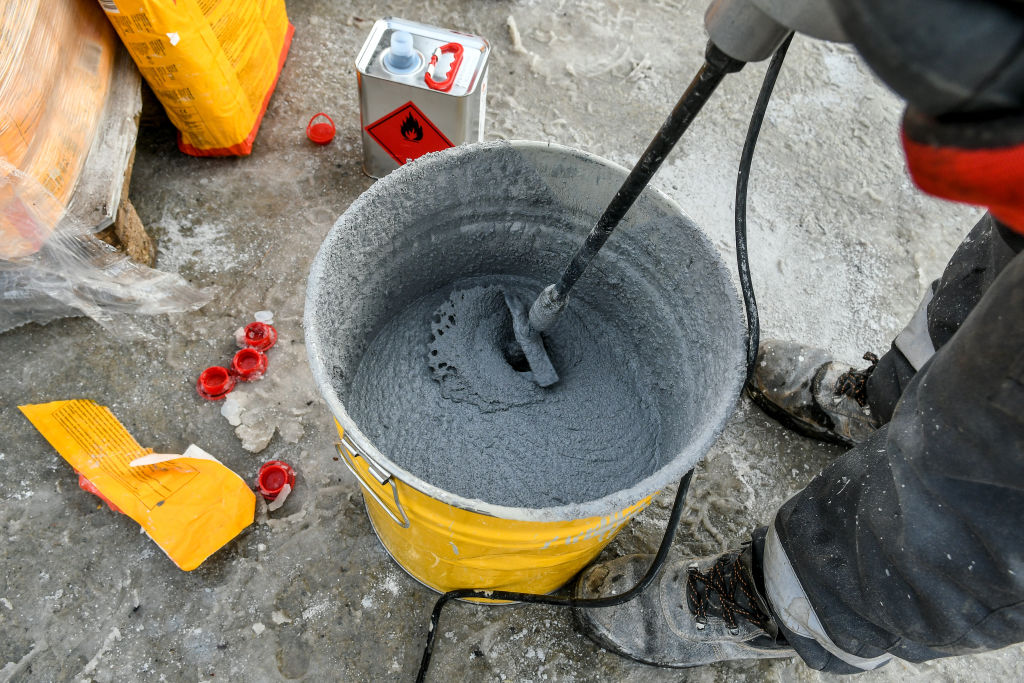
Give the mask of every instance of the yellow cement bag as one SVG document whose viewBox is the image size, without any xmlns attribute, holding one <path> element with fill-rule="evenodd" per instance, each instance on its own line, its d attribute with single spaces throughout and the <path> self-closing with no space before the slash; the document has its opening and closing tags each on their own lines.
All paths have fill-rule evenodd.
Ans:
<svg viewBox="0 0 1024 683">
<path fill-rule="evenodd" d="M 20 258 L 36 252 L 51 234 L 68 203 L 90 149 L 103 113 L 111 78 L 116 39 L 97 7 L 89 0 L 8 0 L 0 3 L 0 259 Z"/>
<path fill-rule="evenodd" d="M 171 121 L 179 130 L 178 144 L 181 151 L 194 156 L 249 155 L 256 134 L 286 57 L 294 30 L 288 20 L 284 0 L 98 0 L 148 83 L 162 103 Z"/>
</svg>

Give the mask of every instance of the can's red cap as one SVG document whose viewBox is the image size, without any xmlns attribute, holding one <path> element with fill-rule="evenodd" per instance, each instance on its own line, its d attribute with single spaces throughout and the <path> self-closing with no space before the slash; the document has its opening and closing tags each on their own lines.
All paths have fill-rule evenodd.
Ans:
<svg viewBox="0 0 1024 683">
<path fill-rule="evenodd" d="M 316 114 L 312 117 L 307 125 L 306 132 L 308 138 L 315 143 L 321 145 L 325 145 L 331 142 L 335 134 L 335 125 L 332 119 L 326 114 L 321 112 Z M 321 117 L 327 121 L 317 121 Z"/>
<path fill-rule="evenodd" d="M 268 501 L 276 499 L 286 483 L 293 488 L 295 483 L 295 474 L 291 466 L 282 461 L 272 460 L 263 464 L 258 474 L 257 485 L 261 496 Z"/>
<path fill-rule="evenodd" d="M 197 392 L 204 398 L 208 400 L 221 400 L 234 389 L 236 382 L 227 369 L 220 366 L 211 366 L 202 371 L 197 381 Z"/>
<path fill-rule="evenodd" d="M 261 379 L 266 371 L 268 362 L 267 356 L 257 348 L 247 347 L 237 351 L 232 360 L 231 369 L 234 375 L 241 381 L 253 381 Z"/>
<path fill-rule="evenodd" d="M 247 325 L 244 329 L 244 342 L 246 346 L 251 347 L 260 351 L 265 351 L 272 347 L 276 342 L 278 338 L 278 334 L 275 328 L 271 325 L 261 322 L 254 322 Z"/>
</svg>

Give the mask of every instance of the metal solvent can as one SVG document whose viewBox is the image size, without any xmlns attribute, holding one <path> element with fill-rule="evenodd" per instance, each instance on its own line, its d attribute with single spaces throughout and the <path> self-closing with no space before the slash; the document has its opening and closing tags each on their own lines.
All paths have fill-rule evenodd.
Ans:
<svg viewBox="0 0 1024 683">
<path fill-rule="evenodd" d="M 385 18 L 375 23 L 356 60 L 360 101 L 364 172 L 371 177 L 380 178 L 407 162 L 425 154 L 468 142 L 482 141 L 483 135 L 488 68 L 489 43 L 481 37 L 396 18 Z"/>
</svg>

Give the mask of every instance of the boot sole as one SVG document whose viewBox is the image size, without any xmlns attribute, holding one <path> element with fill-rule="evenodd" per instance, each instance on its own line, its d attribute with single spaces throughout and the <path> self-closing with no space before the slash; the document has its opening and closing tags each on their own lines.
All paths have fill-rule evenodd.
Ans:
<svg viewBox="0 0 1024 683">
<path fill-rule="evenodd" d="M 572 610 L 573 624 L 577 632 L 582 634 L 597 646 L 620 657 L 642 664 L 659 668 L 674 669 L 686 669 L 704 666 L 704 664 L 670 664 L 653 662 L 641 659 L 627 652 L 618 649 L 615 645 L 601 637 L 591 632 L 587 624 L 581 618 L 579 612 L 581 608 L 576 608 Z"/>
<path fill-rule="evenodd" d="M 693 663 L 685 664 L 670 664 L 645 660 L 618 649 L 615 645 L 590 631 L 587 625 L 580 616 L 580 608 L 574 608 L 572 616 L 573 624 L 577 632 L 581 633 L 599 647 L 616 655 L 644 665 L 660 668 L 671 669 L 692 669 L 727 661 L 751 661 L 759 659 L 778 659 L 796 657 L 796 653 L 790 650 L 780 652 L 778 656 L 768 655 L 761 657 L 754 657 L 731 660 L 721 660 L 714 662 Z"/>
<path fill-rule="evenodd" d="M 750 399 L 765 413 L 786 428 L 813 439 L 849 448 L 856 445 L 853 441 L 821 428 L 812 426 L 805 422 L 797 419 L 772 402 L 755 388 L 748 384 L 745 390 Z"/>
</svg>

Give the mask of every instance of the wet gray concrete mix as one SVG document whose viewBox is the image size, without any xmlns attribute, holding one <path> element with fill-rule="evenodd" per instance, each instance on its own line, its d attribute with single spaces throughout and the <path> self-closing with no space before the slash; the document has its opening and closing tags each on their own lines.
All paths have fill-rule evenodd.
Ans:
<svg viewBox="0 0 1024 683">
<path fill-rule="evenodd" d="M 387 322 L 363 356 L 349 394 L 351 415 L 384 453 L 417 476 L 452 493 L 506 506 L 539 508 L 588 501 L 624 489 L 654 472 L 659 462 L 660 420 L 657 404 L 647 398 L 654 392 L 651 368 L 638 360 L 638 340 L 631 338 L 629 320 L 608 320 L 606 313 L 573 300 L 544 341 L 561 381 L 544 389 L 508 362 L 504 347 L 513 337 L 505 290 L 530 302 L 544 284 L 502 275 L 461 280 L 417 300 Z"/>
</svg>

